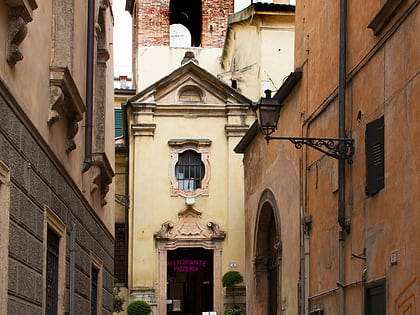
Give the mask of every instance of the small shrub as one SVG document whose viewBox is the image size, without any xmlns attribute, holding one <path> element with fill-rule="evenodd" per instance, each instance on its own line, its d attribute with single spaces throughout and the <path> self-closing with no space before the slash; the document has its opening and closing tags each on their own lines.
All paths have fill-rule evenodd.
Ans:
<svg viewBox="0 0 420 315">
<path fill-rule="evenodd" d="M 136 301 L 134 301 L 130 303 L 127 307 L 127 314 L 130 315 L 148 315 L 150 314 L 152 310 L 150 305 L 147 302 L 140 300 Z"/>
<path fill-rule="evenodd" d="M 223 287 L 233 287 L 233 286 L 242 282 L 243 282 L 243 278 L 241 274 L 237 271 L 229 271 L 225 273 L 222 278 L 222 283 Z"/>
<path fill-rule="evenodd" d="M 246 310 L 242 307 L 235 306 L 226 310 L 225 309 L 224 315 L 244 315 L 246 314 Z"/>
</svg>

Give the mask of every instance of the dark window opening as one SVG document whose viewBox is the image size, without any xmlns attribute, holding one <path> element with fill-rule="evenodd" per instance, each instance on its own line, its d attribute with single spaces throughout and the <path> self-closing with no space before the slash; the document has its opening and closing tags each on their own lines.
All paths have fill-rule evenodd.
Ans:
<svg viewBox="0 0 420 315">
<path fill-rule="evenodd" d="M 372 196 L 384 188 L 384 115 L 382 117 L 366 125 L 365 141 L 366 151 L 367 182 L 366 191 L 368 196 Z"/>
<path fill-rule="evenodd" d="M 192 150 L 188 150 L 179 154 L 178 162 L 175 167 L 175 175 L 178 182 L 178 188 L 187 191 L 193 191 L 196 189 L 201 188 L 201 182 L 204 177 L 205 173 L 205 169 L 204 164 L 201 160 L 201 154 L 196 152 Z"/>
<path fill-rule="evenodd" d="M 202 20 L 202 5 L 201 0 L 170 0 L 170 24 L 181 24 L 185 26 L 189 31 L 191 35 L 191 43 L 193 47 L 199 47 L 201 44 Z"/>
<path fill-rule="evenodd" d="M 91 315 L 97 315 L 98 303 L 98 276 L 99 272 L 97 268 L 92 267 L 91 272 Z"/>
<path fill-rule="evenodd" d="M 59 250 L 59 242 L 60 238 L 52 231 L 48 228 L 47 234 L 47 238 L 46 277 L 46 303 L 45 314 L 50 315 L 57 315 L 58 286 L 58 272 Z"/>
<path fill-rule="evenodd" d="M 386 315 L 386 283 L 384 279 L 382 279 L 371 283 L 366 284 L 365 291 L 365 315 Z"/>
</svg>

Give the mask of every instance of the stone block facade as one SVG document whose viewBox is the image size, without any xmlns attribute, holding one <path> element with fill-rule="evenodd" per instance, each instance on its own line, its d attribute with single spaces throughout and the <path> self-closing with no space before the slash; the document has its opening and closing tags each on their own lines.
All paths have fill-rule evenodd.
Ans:
<svg viewBox="0 0 420 315">
<path fill-rule="evenodd" d="M 95 254 L 103 264 L 102 271 L 102 314 L 112 314 L 113 266 L 113 237 L 96 215 L 68 175 L 49 149 L 48 145 L 30 125 L 19 110 L 5 86 L 0 84 L 0 159 L 9 170 L 11 179 L 8 185 L 10 190 L 8 263 L 7 314 L 44 314 L 45 249 L 46 235 L 45 230 L 46 208 L 52 209 L 57 217 L 63 222 L 65 229 L 65 250 L 64 313 L 69 313 L 71 278 L 71 271 L 74 267 L 74 296 L 75 314 L 89 314 L 91 305 L 90 299 L 91 281 L 91 254 Z M 70 259 L 72 246 L 75 248 L 75 259 Z M 71 232 L 75 232 L 74 244 L 72 244 Z"/>
</svg>

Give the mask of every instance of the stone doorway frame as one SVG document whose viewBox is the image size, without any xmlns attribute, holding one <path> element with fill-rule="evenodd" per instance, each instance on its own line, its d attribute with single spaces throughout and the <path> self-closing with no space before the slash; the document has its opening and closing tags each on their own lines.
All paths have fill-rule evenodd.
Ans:
<svg viewBox="0 0 420 315">
<path fill-rule="evenodd" d="M 167 303 L 167 251 L 182 248 L 201 248 L 213 251 L 213 303 L 214 309 L 218 314 L 222 314 L 223 308 L 223 292 L 221 280 L 222 278 L 222 242 L 226 236 L 226 233 L 220 230 L 217 224 L 211 221 L 204 225 L 201 222 L 201 212 L 189 205 L 186 209 L 178 213 L 179 222 L 175 223 L 168 221 L 164 222 L 161 226 L 161 230 L 154 235 L 157 242 L 158 256 L 158 267 L 157 304 L 157 313 L 160 315 L 166 315 Z"/>
<path fill-rule="evenodd" d="M 282 256 L 282 247 L 281 228 L 278 207 L 273 193 L 267 188 L 262 194 L 258 205 L 258 209 L 254 229 L 253 262 L 253 283 L 255 296 L 254 297 L 254 315 L 262 315 L 269 314 L 270 310 L 270 302 L 277 304 L 277 314 L 281 311 L 282 307 L 281 300 L 281 278 Z M 269 274 L 270 265 L 275 271 L 276 277 L 275 301 L 270 301 L 270 296 L 272 293 L 270 287 Z M 273 248 L 269 248 L 270 239 L 269 231 L 270 223 L 273 223 L 276 236 L 275 241 L 271 244 Z M 275 222 L 270 222 L 272 217 Z M 276 254 L 270 258 L 274 260 L 269 259 L 272 254 Z"/>
</svg>

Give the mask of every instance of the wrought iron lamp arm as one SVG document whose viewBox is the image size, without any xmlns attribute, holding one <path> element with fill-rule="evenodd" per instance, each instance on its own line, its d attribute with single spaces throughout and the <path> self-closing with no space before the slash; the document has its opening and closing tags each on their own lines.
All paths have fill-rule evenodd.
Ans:
<svg viewBox="0 0 420 315">
<path fill-rule="evenodd" d="M 287 137 L 274 137 L 266 134 L 265 139 L 267 140 L 267 144 L 271 140 L 288 140 L 294 144 L 297 149 L 301 149 L 303 145 L 307 145 L 332 157 L 338 159 L 349 160 L 349 163 L 351 163 L 351 158 L 354 153 L 354 140 L 349 138 L 309 138 Z"/>
</svg>

